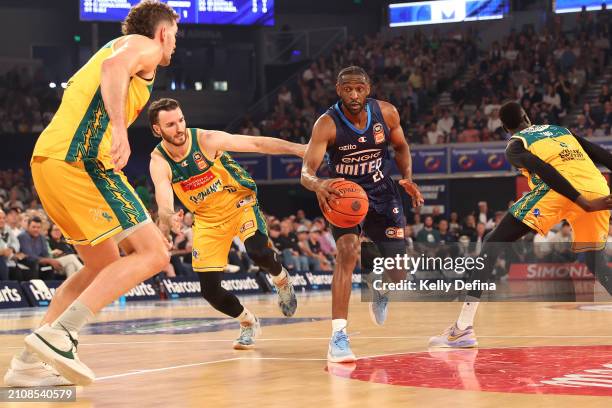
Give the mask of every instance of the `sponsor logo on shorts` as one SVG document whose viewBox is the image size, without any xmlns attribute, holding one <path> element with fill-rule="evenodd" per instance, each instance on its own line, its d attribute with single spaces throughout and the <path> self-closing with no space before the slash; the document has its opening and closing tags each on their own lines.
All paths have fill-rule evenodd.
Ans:
<svg viewBox="0 0 612 408">
<path fill-rule="evenodd" d="M 390 227 L 385 230 L 385 235 L 389 238 L 396 238 L 400 239 L 404 238 L 404 232 L 403 228 L 397 227 Z"/>
<path fill-rule="evenodd" d="M 398 207 L 394 207 L 392 210 L 392 213 L 395 214 L 399 214 L 399 209 Z"/>
<path fill-rule="evenodd" d="M 540 210 L 537 208 L 536 207 L 533 211 L 533 214 L 536 218 L 540 216 L 541 214 Z"/>
<path fill-rule="evenodd" d="M 108 212 L 100 208 L 94 208 L 89 210 L 89 213 L 91 217 L 94 222 L 110 222 L 113 220 L 113 216 L 108 213 Z"/>
<path fill-rule="evenodd" d="M 353 150 L 357 148 L 357 146 L 352 144 L 350 144 L 348 145 L 340 146 L 339 149 L 341 151 L 346 151 Z"/>
<path fill-rule="evenodd" d="M 373 127 L 374 138 L 375 140 L 375 144 L 379 144 L 384 142 L 385 140 L 384 130 L 382 124 L 378 123 L 375 123 Z"/>
<path fill-rule="evenodd" d="M 192 257 L 195 259 L 199 259 L 199 251 L 197 249 L 193 249 L 192 252 Z"/>
<path fill-rule="evenodd" d="M 249 229 L 255 228 L 254 227 L 255 225 L 253 220 L 248 220 L 250 221 L 245 222 L 240 229 L 241 234 L 242 233 Z"/>
<path fill-rule="evenodd" d="M 210 183 L 215 177 L 211 170 L 202 174 L 197 175 L 192 177 L 187 180 L 181 182 L 180 185 L 183 191 L 190 191 L 195 190 Z"/>
</svg>

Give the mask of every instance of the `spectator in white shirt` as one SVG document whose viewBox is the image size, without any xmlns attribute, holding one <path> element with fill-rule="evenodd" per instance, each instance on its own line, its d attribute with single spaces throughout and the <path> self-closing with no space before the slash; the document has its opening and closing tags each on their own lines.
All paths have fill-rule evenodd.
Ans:
<svg viewBox="0 0 612 408">
<path fill-rule="evenodd" d="M 429 130 L 427 133 L 427 139 L 430 145 L 431 144 L 435 144 L 444 143 L 444 133 L 440 130 L 437 127 L 436 123 L 432 122 Z"/>
<path fill-rule="evenodd" d="M 450 117 L 448 110 L 444 109 L 442 118 L 439 119 L 437 123 L 437 128 L 441 131 L 448 135 L 450 134 L 454 124 L 454 119 L 451 115 Z"/>
</svg>

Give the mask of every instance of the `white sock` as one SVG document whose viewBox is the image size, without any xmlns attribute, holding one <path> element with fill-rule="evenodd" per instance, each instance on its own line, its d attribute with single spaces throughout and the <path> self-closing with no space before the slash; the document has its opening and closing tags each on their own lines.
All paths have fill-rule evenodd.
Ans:
<svg viewBox="0 0 612 408">
<path fill-rule="evenodd" d="M 461 312 L 456 324 L 459 329 L 463 330 L 470 326 L 473 326 L 474 319 L 479 303 L 479 299 L 471 297 L 467 297 L 466 302 L 463 304 Z"/>
<path fill-rule="evenodd" d="M 282 281 L 283 280 L 288 276 L 288 274 L 285 268 L 283 266 L 282 269 L 279 275 L 273 276 L 272 275 L 272 280 L 275 285 Z"/>
<path fill-rule="evenodd" d="M 254 324 L 255 322 L 255 315 L 246 308 L 244 308 L 243 312 L 236 318 L 240 323 L 241 325 L 246 326 L 250 326 Z"/>
<path fill-rule="evenodd" d="M 78 300 L 75 300 L 50 326 L 57 329 L 64 328 L 67 330 L 77 332 L 87 323 L 94 318 L 94 315 L 88 307 Z"/>
<path fill-rule="evenodd" d="M 340 331 L 344 331 L 346 334 L 347 320 L 345 319 L 332 319 L 332 333 L 333 333 Z"/>
</svg>

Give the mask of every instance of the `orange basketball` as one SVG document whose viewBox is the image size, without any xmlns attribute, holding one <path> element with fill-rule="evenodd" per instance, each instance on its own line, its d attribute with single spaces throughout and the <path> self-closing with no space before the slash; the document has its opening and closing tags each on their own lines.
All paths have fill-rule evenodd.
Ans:
<svg viewBox="0 0 612 408">
<path fill-rule="evenodd" d="M 360 185 L 350 181 L 336 181 L 330 185 L 342 193 L 341 197 L 332 196 L 327 203 L 332 210 L 329 212 L 322 211 L 326 219 L 332 224 L 338 227 L 345 228 L 349 228 L 359 224 L 365 217 L 369 208 L 369 201 L 366 193 Z"/>
</svg>

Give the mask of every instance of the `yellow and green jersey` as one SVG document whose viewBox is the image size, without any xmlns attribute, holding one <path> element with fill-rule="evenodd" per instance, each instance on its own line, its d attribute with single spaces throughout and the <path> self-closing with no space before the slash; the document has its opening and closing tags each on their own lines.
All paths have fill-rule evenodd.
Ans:
<svg viewBox="0 0 612 408">
<path fill-rule="evenodd" d="M 578 190 L 583 191 L 599 193 L 607 195 L 609 190 L 605 179 L 577 140 L 568 129 L 553 125 L 533 125 L 513 135 L 512 138 L 521 140 L 526 150 L 552 166 Z M 524 169 L 520 169 L 528 179 L 530 187 L 533 189 L 544 183 L 536 174 L 530 174 Z"/>
<path fill-rule="evenodd" d="M 242 208 L 257 205 L 257 187 L 250 174 L 234 161 L 228 153 L 224 152 L 213 160 L 206 157 L 198 142 L 198 129 L 190 128 L 186 130 L 189 147 L 187 154 L 179 161 L 174 161 L 164 147 L 163 143 L 158 144 L 157 149 L 169 165 L 172 173 L 172 187 L 177 197 L 189 211 L 193 212 L 196 218 L 208 226 L 220 225 L 236 215 Z"/>
<path fill-rule="evenodd" d="M 112 169 L 113 165 L 110 157 L 111 139 L 111 124 L 102 98 L 100 85 L 101 77 L 101 67 L 104 60 L 112 55 L 117 38 L 111 41 L 94 54 L 87 63 L 72 76 L 69 81 L 58 110 L 50 123 L 40 135 L 34 148 L 33 157 L 47 157 L 68 162 L 77 162 L 93 159 L 101 162 L 105 169 Z M 154 78 L 147 80 L 135 75 L 130 80 L 125 108 L 126 126 L 131 125 L 136 119 L 150 97 Z"/>
</svg>

